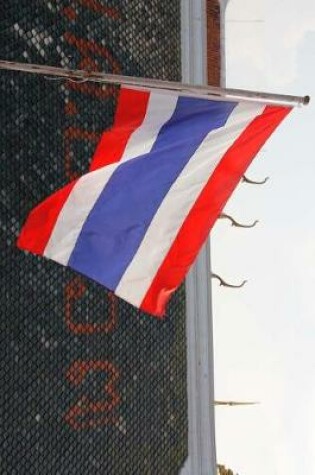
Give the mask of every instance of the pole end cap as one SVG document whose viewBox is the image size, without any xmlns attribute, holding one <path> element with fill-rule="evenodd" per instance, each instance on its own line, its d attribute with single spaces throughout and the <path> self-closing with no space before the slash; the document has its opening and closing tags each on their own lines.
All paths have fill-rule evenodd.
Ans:
<svg viewBox="0 0 315 475">
<path fill-rule="evenodd" d="M 304 96 L 303 101 L 303 105 L 307 105 L 309 104 L 311 99 L 309 95 L 305 95 L 307 96 Z"/>
</svg>

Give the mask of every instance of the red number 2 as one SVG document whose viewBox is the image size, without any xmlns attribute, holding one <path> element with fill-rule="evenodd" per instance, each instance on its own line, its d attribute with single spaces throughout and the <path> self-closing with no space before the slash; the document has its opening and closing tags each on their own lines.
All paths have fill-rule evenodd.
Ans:
<svg viewBox="0 0 315 475">
<path fill-rule="evenodd" d="M 120 402 L 120 396 L 116 388 L 116 384 L 119 377 L 119 373 L 116 367 L 108 361 L 96 360 L 81 361 L 79 360 L 72 363 L 66 374 L 66 378 L 72 385 L 77 386 L 81 385 L 89 373 L 99 371 L 105 373 L 106 377 L 106 381 L 104 385 L 104 395 L 107 395 L 106 400 L 94 401 L 83 395 L 68 411 L 65 416 L 65 420 L 72 428 L 76 430 L 99 427 L 105 425 L 115 423 L 116 419 L 113 410 Z"/>
</svg>

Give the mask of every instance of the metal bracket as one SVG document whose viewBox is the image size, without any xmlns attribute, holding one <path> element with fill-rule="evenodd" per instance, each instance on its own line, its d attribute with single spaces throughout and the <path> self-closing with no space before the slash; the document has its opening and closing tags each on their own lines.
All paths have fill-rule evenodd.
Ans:
<svg viewBox="0 0 315 475">
<path fill-rule="evenodd" d="M 242 180 L 242 182 L 249 184 L 258 185 L 262 185 L 266 183 L 269 179 L 268 175 L 267 177 L 266 177 L 261 181 L 255 181 L 251 179 L 250 179 L 245 175 L 243 175 Z"/>
<path fill-rule="evenodd" d="M 215 406 L 242 406 L 257 405 L 261 403 L 254 401 L 245 402 L 243 401 L 221 401 L 215 400 L 214 403 Z"/>
<path fill-rule="evenodd" d="M 232 226 L 242 228 L 252 228 L 256 226 L 259 221 L 257 220 L 250 224 L 242 224 L 238 222 L 231 216 L 225 213 L 221 213 L 219 217 L 219 219 L 227 219 L 231 221 Z"/>
<path fill-rule="evenodd" d="M 219 280 L 220 284 L 220 286 L 222 286 L 230 288 L 242 288 L 247 282 L 247 280 L 245 280 L 240 284 L 230 284 L 228 283 L 218 275 L 212 272 L 211 277 L 216 279 Z"/>
</svg>

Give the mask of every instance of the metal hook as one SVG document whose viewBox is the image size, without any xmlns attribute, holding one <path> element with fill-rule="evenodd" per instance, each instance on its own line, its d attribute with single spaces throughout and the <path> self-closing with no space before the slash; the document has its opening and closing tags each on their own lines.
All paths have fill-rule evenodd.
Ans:
<svg viewBox="0 0 315 475">
<path fill-rule="evenodd" d="M 221 213 L 219 217 L 219 219 L 227 219 L 231 221 L 232 226 L 243 228 L 252 228 L 256 226 L 259 221 L 257 220 L 256 220 L 251 224 L 242 224 L 236 221 L 234 218 L 229 215 L 225 213 Z"/>
<path fill-rule="evenodd" d="M 83 83 L 88 81 L 88 78 L 80 78 L 62 77 L 63 76 L 57 77 L 52 77 L 44 76 L 44 79 L 51 81 L 55 81 L 66 80 L 75 83 Z"/>
<path fill-rule="evenodd" d="M 83 83 L 88 81 L 90 79 L 88 78 L 74 78 L 68 77 L 67 80 L 74 83 Z"/>
<path fill-rule="evenodd" d="M 88 77 L 82 77 L 74 78 L 70 76 L 71 72 L 68 72 L 70 73 L 63 76 L 55 76 L 51 77 L 47 76 L 44 76 L 44 79 L 52 81 L 66 80 L 75 83 L 83 83 L 87 81 L 88 81 Z M 66 57 L 68 60 L 72 60 L 73 59 L 73 55 L 70 55 Z M 87 73 L 91 72 L 88 69 Z"/>
<path fill-rule="evenodd" d="M 221 286 L 232 288 L 242 288 L 247 282 L 247 280 L 244 280 L 241 284 L 237 285 L 227 283 L 227 282 L 218 275 L 212 272 L 211 277 L 216 279 L 219 280 Z"/>
<path fill-rule="evenodd" d="M 247 184 L 261 185 L 265 184 L 269 179 L 269 177 L 268 176 L 261 181 L 255 181 L 250 179 L 244 175 L 243 174 L 242 181 L 242 182 L 249 183 Z"/>
</svg>

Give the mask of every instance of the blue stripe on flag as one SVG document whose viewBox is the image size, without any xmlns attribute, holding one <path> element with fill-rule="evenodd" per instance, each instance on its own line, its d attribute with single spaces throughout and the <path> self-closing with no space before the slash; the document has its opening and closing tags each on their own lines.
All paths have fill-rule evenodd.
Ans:
<svg viewBox="0 0 315 475">
<path fill-rule="evenodd" d="M 136 253 L 153 218 L 165 196 L 189 160 L 210 131 L 223 126 L 237 103 L 180 97 L 172 117 L 161 129 L 156 142 L 149 153 L 123 163 L 116 170 L 102 192 L 84 224 L 69 261 L 69 266 L 101 283 L 110 289 L 115 290 L 125 271 Z"/>
</svg>

